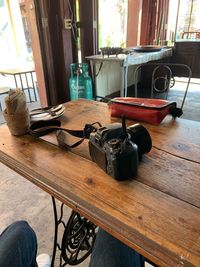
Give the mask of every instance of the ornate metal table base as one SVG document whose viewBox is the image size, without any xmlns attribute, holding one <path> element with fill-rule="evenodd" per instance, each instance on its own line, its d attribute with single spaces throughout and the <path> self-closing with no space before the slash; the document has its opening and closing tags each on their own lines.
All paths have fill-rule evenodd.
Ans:
<svg viewBox="0 0 200 267">
<path fill-rule="evenodd" d="M 55 224 L 54 243 L 52 259 L 51 267 L 53 267 L 55 259 L 57 248 L 60 252 L 60 267 L 63 267 L 67 265 L 75 265 L 79 264 L 87 258 L 90 254 L 92 250 L 95 239 L 96 234 L 95 229 L 96 231 L 97 226 L 85 218 L 80 216 L 77 212 L 73 211 L 67 223 L 64 222 L 63 217 L 63 213 L 64 204 L 62 203 L 60 207 L 60 216 L 58 219 L 57 205 L 53 196 L 52 199 L 54 214 Z M 62 237 L 61 246 L 58 242 L 58 230 L 60 224 L 64 227 L 64 232 Z"/>
</svg>

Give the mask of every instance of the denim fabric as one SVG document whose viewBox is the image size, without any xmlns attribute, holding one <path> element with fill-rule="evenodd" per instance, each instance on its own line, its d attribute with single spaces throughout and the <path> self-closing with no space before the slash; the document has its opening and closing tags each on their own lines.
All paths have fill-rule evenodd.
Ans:
<svg viewBox="0 0 200 267">
<path fill-rule="evenodd" d="M 100 228 L 97 234 L 91 258 L 89 267 L 144 267 L 144 257 L 139 254 L 132 249 L 127 246 L 101 229 Z"/>
<path fill-rule="evenodd" d="M 36 236 L 32 228 L 24 221 L 18 221 L 7 227 L 4 231 L 0 236 L 0 267 L 37 267 L 36 259 L 37 249 L 37 241 Z M 90 267 L 144 267 L 144 258 L 133 250 L 101 229 L 99 229 L 95 242 L 92 254 L 91 256 Z"/>
<path fill-rule="evenodd" d="M 36 236 L 32 228 L 28 224 L 27 222 L 23 221 L 17 221 L 9 226 L 4 230 L 0 236 L 0 266 L 3 267 L 37 267 L 36 259 L 37 249 L 37 241 Z"/>
</svg>

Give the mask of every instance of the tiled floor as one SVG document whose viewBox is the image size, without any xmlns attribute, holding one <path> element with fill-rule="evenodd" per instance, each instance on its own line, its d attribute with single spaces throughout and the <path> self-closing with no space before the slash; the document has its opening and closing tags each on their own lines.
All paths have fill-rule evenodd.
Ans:
<svg viewBox="0 0 200 267">
<path fill-rule="evenodd" d="M 13 221 L 23 219 L 27 220 L 37 233 L 38 239 L 38 253 L 47 253 L 51 254 L 53 241 L 53 235 L 54 227 L 53 229 L 52 211 L 52 207 L 51 200 L 48 194 L 41 190 L 37 187 L 31 183 L 2 164 L 0 164 L 0 170 L 1 174 L 0 183 L 0 212 L 1 216 L 0 225 L 0 232 L 9 224 Z M 186 101 L 184 117 L 189 119 L 200 120 L 200 85 L 198 84 L 190 87 L 188 96 L 188 100 Z M 30 109 L 38 107 L 39 103 L 34 103 L 28 104 Z M 87 267 L 89 259 L 78 266 Z M 66 219 L 70 213 L 70 209 L 66 208 Z M 0 115 L 0 122 L 3 122 L 3 117 L 1 112 Z M 151 266 L 147 264 L 146 266 Z"/>
</svg>

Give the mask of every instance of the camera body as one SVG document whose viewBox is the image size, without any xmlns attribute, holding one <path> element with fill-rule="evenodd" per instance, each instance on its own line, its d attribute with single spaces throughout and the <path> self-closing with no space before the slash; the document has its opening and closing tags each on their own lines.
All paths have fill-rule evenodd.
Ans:
<svg viewBox="0 0 200 267">
<path fill-rule="evenodd" d="M 151 138 L 147 130 L 141 124 L 136 124 L 131 126 L 126 129 L 125 120 L 121 123 L 114 123 L 106 126 L 98 128 L 95 132 L 90 133 L 89 140 L 89 150 L 91 158 L 95 162 L 106 172 L 117 180 L 125 180 L 133 177 L 137 174 L 138 164 L 141 159 L 143 154 L 150 151 L 152 145 Z"/>
</svg>

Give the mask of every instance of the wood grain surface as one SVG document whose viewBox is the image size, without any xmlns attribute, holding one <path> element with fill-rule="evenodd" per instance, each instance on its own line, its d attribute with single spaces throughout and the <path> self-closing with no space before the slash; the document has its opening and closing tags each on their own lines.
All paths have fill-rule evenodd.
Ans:
<svg viewBox="0 0 200 267">
<path fill-rule="evenodd" d="M 138 168 L 138 175 L 133 179 L 121 182 L 115 180 L 98 167 L 96 163 L 92 162 L 88 153 L 87 140 L 77 149 L 70 151 L 61 150 L 56 144 L 55 133 L 41 139 L 35 139 L 28 135 L 17 137 L 11 136 L 6 125 L 0 126 L 0 161 L 19 173 L 38 186 L 101 227 L 160 266 L 200 266 L 200 154 L 200 123 L 179 119 L 175 121 L 168 117 L 158 126 L 143 124 L 150 132 L 153 143 L 153 148 L 143 159 Z M 66 110 L 65 115 L 61 118 L 62 126 L 72 129 L 82 129 L 86 123 L 98 121 L 104 125 L 120 120 L 116 118 L 111 118 L 107 105 L 102 103 L 84 100 L 79 100 L 65 104 Z M 128 126 L 136 122 L 127 120 Z"/>
</svg>

